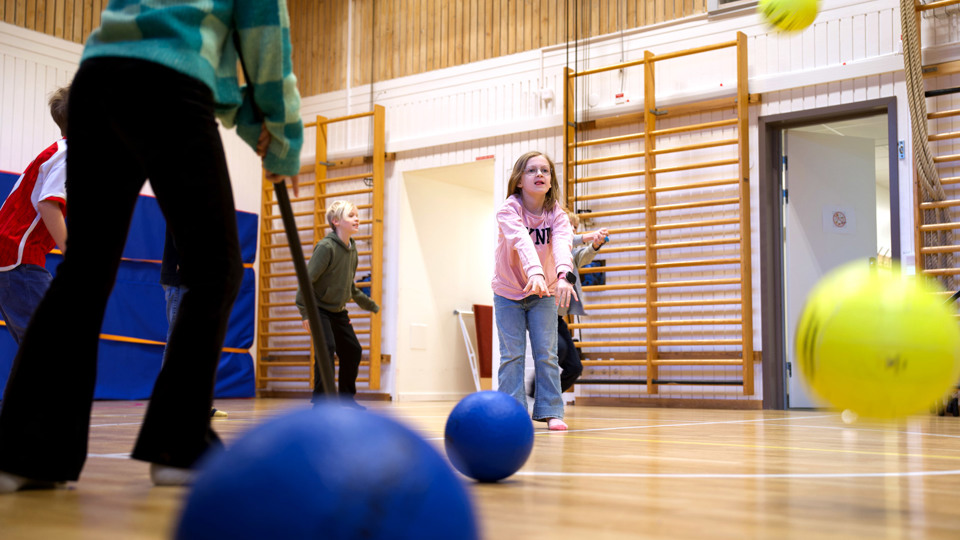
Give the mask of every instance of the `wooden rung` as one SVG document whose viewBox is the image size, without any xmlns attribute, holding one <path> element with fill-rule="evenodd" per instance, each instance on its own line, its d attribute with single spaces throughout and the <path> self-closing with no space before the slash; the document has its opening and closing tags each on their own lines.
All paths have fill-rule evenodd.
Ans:
<svg viewBox="0 0 960 540">
<path fill-rule="evenodd" d="M 310 382 L 310 377 L 299 377 L 293 376 L 289 377 L 267 376 L 263 376 L 259 377 L 259 381 L 285 382 Z"/>
<path fill-rule="evenodd" d="M 366 188 L 364 189 L 354 190 L 332 193 L 317 193 L 314 198 L 323 200 L 333 198 L 342 197 L 361 194 L 368 194 L 373 193 L 373 188 Z"/>
<path fill-rule="evenodd" d="M 266 235 L 286 233 L 285 229 L 266 229 L 261 232 Z M 297 227 L 296 230 L 300 232 L 313 230 L 315 228 L 312 226 L 308 226 L 306 227 Z M 283 244 L 283 246 L 287 246 L 287 244 Z"/>
<path fill-rule="evenodd" d="M 673 147 L 656 149 L 650 153 L 653 155 L 659 155 L 669 153 L 702 149 L 728 145 L 738 144 L 739 140 L 735 138 L 697 143 Z"/>
<path fill-rule="evenodd" d="M 596 329 L 619 328 L 642 328 L 646 326 L 646 321 L 640 321 L 638 322 L 626 322 L 604 323 L 572 323 L 568 324 L 568 329 Z"/>
<path fill-rule="evenodd" d="M 299 287 L 295 286 L 288 287 L 264 288 L 259 289 L 261 293 L 291 292 L 297 291 Z"/>
<path fill-rule="evenodd" d="M 295 272 L 280 272 L 278 273 L 263 273 L 259 275 L 263 278 L 269 278 L 290 277 L 297 275 Z"/>
<path fill-rule="evenodd" d="M 739 162 L 739 158 L 734 158 L 730 159 L 693 163 L 683 165 L 653 169 L 652 172 L 655 174 L 669 173 L 683 171 L 706 168 L 738 164 Z"/>
<path fill-rule="evenodd" d="M 960 138 L 960 132 L 949 132 L 947 133 L 935 134 L 928 137 L 929 141 L 937 141 L 951 139 L 956 138 Z"/>
<path fill-rule="evenodd" d="M 738 41 L 734 40 L 729 41 L 723 42 L 672 52 L 655 55 L 649 59 L 651 62 L 655 62 L 697 54 L 727 48 L 738 48 Z"/>
<path fill-rule="evenodd" d="M 949 185 L 956 184 L 960 183 L 960 176 L 955 176 L 957 177 L 949 177 L 941 178 L 941 184 L 945 185 Z"/>
<path fill-rule="evenodd" d="M 307 337 L 311 334 L 301 328 L 296 331 L 276 332 L 263 332 L 258 335 L 266 337 Z"/>
<path fill-rule="evenodd" d="M 617 154 L 619 155 L 606 156 L 573 161 L 572 166 L 584 165 L 588 165 L 628 159 L 643 158 L 647 154 L 644 152 L 635 152 L 637 153 Z"/>
<path fill-rule="evenodd" d="M 742 344 L 742 340 L 738 339 L 679 339 L 675 340 L 653 340 L 653 346 L 692 346 L 715 345 L 737 345 Z"/>
<path fill-rule="evenodd" d="M 663 268 L 671 268 L 697 266 L 723 265 L 734 264 L 740 264 L 741 260 L 738 258 L 724 258 L 720 259 L 705 259 L 681 261 L 674 261 L 658 262 L 653 264 L 653 267 L 658 269 Z M 581 274 L 583 271 L 581 268 Z"/>
<path fill-rule="evenodd" d="M 960 275 L 960 268 L 948 268 L 946 269 L 926 269 L 922 270 L 922 274 L 933 275 Z"/>
<path fill-rule="evenodd" d="M 283 258 L 264 258 L 260 260 L 262 261 L 260 262 L 270 264 L 268 263 L 273 263 L 292 262 L 292 258 L 290 257 L 285 257 Z"/>
<path fill-rule="evenodd" d="M 618 70 L 639 65 L 643 65 L 646 61 L 646 59 L 640 59 L 627 62 L 620 63 L 578 72 L 573 72 L 568 75 L 569 78 L 580 77 L 603 72 Z"/>
<path fill-rule="evenodd" d="M 944 163 L 956 161 L 960 161 L 960 154 L 953 154 L 949 155 L 935 156 L 933 159 L 934 163 Z"/>
<path fill-rule="evenodd" d="M 727 237 L 723 238 L 720 238 L 708 240 L 684 241 L 678 242 L 667 242 L 655 244 L 651 246 L 652 249 L 661 250 L 694 247 L 713 246 L 717 245 L 740 244 L 740 237 Z"/>
<path fill-rule="evenodd" d="M 715 199 L 684 203 L 678 203 L 662 205 L 657 205 L 651 208 L 654 211 L 665 211 L 713 206 L 732 205 L 739 204 L 740 200 L 739 198 L 726 198 L 722 199 Z"/>
<path fill-rule="evenodd" d="M 688 319 L 664 320 L 654 321 L 652 326 L 671 326 L 716 325 L 742 325 L 742 319 L 732 319 L 716 318 L 714 319 Z"/>
<path fill-rule="evenodd" d="M 265 351 L 288 352 L 304 352 L 309 350 L 308 346 L 304 347 L 259 347 L 259 351 Z"/>
<path fill-rule="evenodd" d="M 724 285 L 741 284 L 741 278 L 721 278 L 719 279 L 691 280 L 677 281 L 660 281 L 651 283 L 651 286 L 655 288 L 682 287 L 712 286 L 717 285 Z M 583 290 L 587 290 L 585 286 Z"/>
<path fill-rule="evenodd" d="M 613 247 L 604 247 L 602 252 L 606 254 L 615 253 L 619 253 L 637 251 L 644 251 L 646 245 L 640 244 L 638 245 L 619 246 Z"/>
<path fill-rule="evenodd" d="M 693 228 L 740 224 L 740 218 L 728 218 L 726 219 L 717 219 L 686 222 L 668 223 L 655 225 L 651 228 L 656 231 L 659 230 L 666 230 L 686 228 Z"/>
<path fill-rule="evenodd" d="M 308 367 L 312 366 L 312 362 L 308 361 L 284 362 L 286 361 L 262 361 L 258 363 L 258 368 L 283 367 Z"/>
<path fill-rule="evenodd" d="M 645 176 L 645 170 L 638 170 L 636 171 L 631 171 L 627 172 L 585 177 L 577 178 L 572 182 L 576 185 L 593 182 L 600 181 L 638 176 Z"/>
<path fill-rule="evenodd" d="M 271 317 L 264 316 L 260 317 L 260 322 L 289 322 L 300 321 L 303 319 L 299 316 L 281 317 Z"/>
<path fill-rule="evenodd" d="M 919 250 L 922 254 L 943 253 L 951 253 L 960 251 L 960 245 L 951 245 L 949 246 L 945 246 L 923 247 Z"/>
<path fill-rule="evenodd" d="M 683 184 L 664 186 L 659 186 L 652 188 L 652 191 L 656 193 L 692 189 L 698 189 L 702 188 L 724 186 L 737 184 L 740 180 L 733 178 L 735 179 L 724 179 Z"/>
<path fill-rule="evenodd" d="M 636 190 L 632 190 L 590 195 L 584 195 L 576 197 L 576 201 L 584 201 L 604 199 L 621 197 L 645 195 L 645 189 L 638 189 Z"/>
<path fill-rule="evenodd" d="M 647 304 L 634 302 L 628 303 L 598 303 L 584 304 L 585 310 L 596 310 L 619 309 L 635 309 L 644 308 Z"/>
<path fill-rule="evenodd" d="M 645 226 L 640 226 L 636 227 L 632 227 L 614 228 L 608 229 L 608 233 L 612 236 L 620 234 L 627 234 L 641 232 L 645 232 L 646 229 Z M 581 220 L 589 220 L 589 214 L 579 214 L 582 216 Z"/>
<path fill-rule="evenodd" d="M 584 292 L 605 291 L 618 290 L 641 289 L 645 288 L 646 284 L 641 282 L 639 283 L 614 284 L 587 286 L 582 287 Z"/>
<path fill-rule="evenodd" d="M 660 366 L 683 365 L 718 365 L 739 366 L 743 365 L 743 360 L 732 359 L 655 359 L 651 364 Z"/>
<path fill-rule="evenodd" d="M 291 302 L 261 302 L 259 305 L 262 307 L 267 308 L 283 307 L 296 308 L 295 304 Z"/>
<path fill-rule="evenodd" d="M 913 6 L 917 12 L 921 12 L 925 11 L 953 5 L 957 3 L 956 0 L 942 0 L 938 1 L 935 1 L 924 4 L 918 3 Z"/>
<path fill-rule="evenodd" d="M 641 346 L 645 347 L 647 344 L 646 340 L 641 341 L 637 340 L 623 340 L 619 341 L 586 341 L 574 342 L 577 348 L 596 347 L 637 347 Z"/>
<path fill-rule="evenodd" d="M 328 177 L 316 180 L 313 184 L 328 184 L 356 180 L 373 176 L 373 172 L 360 173 L 356 174 L 333 177 Z"/>
<path fill-rule="evenodd" d="M 618 265 L 614 266 L 584 267 L 579 269 L 579 274 L 605 273 L 624 271 L 640 271 L 645 269 L 645 265 Z"/>
<path fill-rule="evenodd" d="M 631 208 L 619 210 L 605 211 L 596 212 L 578 213 L 578 216 L 585 216 L 588 218 L 596 218 L 622 215 L 637 214 L 642 214 L 646 211 L 645 207 L 638 207 L 636 208 Z"/>
<path fill-rule="evenodd" d="M 366 250 L 368 251 L 358 251 L 357 253 L 359 257 L 368 256 L 372 254 L 372 251 L 370 250 Z M 356 238 L 358 237 L 354 237 L 352 238 Z"/>
<path fill-rule="evenodd" d="M 741 298 L 731 298 L 729 299 L 710 299 L 688 300 L 660 301 L 653 302 L 653 307 L 682 307 L 695 306 L 718 305 L 737 305 L 741 304 Z"/>
<path fill-rule="evenodd" d="M 372 224 L 374 222 L 371 220 L 360 220 L 359 223 L 361 226 L 366 225 Z M 323 229 L 330 228 L 329 224 L 325 223 L 318 224 L 316 228 Z"/>
<path fill-rule="evenodd" d="M 949 110 L 930 113 L 926 114 L 928 119 L 936 119 L 949 117 L 954 116 L 960 116 L 960 109 L 953 110 Z"/>
<path fill-rule="evenodd" d="M 646 366 L 646 360 L 583 360 L 581 364 L 585 367 L 594 367 L 617 366 Z"/>
<path fill-rule="evenodd" d="M 568 148 L 576 148 L 596 145 L 623 142 L 633 140 L 642 139 L 644 136 L 644 132 L 631 134 L 583 141 L 568 144 Z"/>
<path fill-rule="evenodd" d="M 692 131 L 712 129 L 737 125 L 738 121 L 737 118 L 689 125 L 672 128 L 667 128 L 653 131 L 651 135 L 656 136 L 668 135 Z"/>
<path fill-rule="evenodd" d="M 304 127 L 311 127 L 323 124 L 326 125 L 360 118 L 371 117 L 375 114 L 372 110 L 369 112 L 359 113 L 333 118 L 323 119 L 318 115 L 317 119 L 315 122 L 308 124 L 304 124 Z"/>
<path fill-rule="evenodd" d="M 925 225 L 921 225 L 920 228 L 921 231 L 934 231 L 949 230 L 960 229 L 960 222 L 952 222 L 948 223 L 933 224 Z"/>
</svg>

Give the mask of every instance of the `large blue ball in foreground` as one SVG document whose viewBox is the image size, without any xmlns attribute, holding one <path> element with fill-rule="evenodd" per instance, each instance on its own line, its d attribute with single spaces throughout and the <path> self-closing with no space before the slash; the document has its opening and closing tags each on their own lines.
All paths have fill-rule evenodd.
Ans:
<svg viewBox="0 0 960 540">
<path fill-rule="evenodd" d="M 448 418 L 445 430 L 445 447 L 448 457 L 455 468 L 465 475 L 481 482 L 495 482 L 513 474 L 523 466 L 532 451 L 534 438 L 533 425 L 526 409 L 510 395 L 497 391 L 483 391 L 468 395 L 455 406 Z"/>
<path fill-rule="evenodd" d="M 179 539 L 231 538 L 236 539 L 290 538 L 363 539 L 411 538 L 424 539 L 478 539 L 475 516 L 464 485 L 437 450 L 407 428 L 390 419 L 368 412 L 326 404 L 313 409 L 284 415 L 249 431 L 228 449 L 215 452 L 204 459 L 185 505 L 176 534 Z"/>
</svg>

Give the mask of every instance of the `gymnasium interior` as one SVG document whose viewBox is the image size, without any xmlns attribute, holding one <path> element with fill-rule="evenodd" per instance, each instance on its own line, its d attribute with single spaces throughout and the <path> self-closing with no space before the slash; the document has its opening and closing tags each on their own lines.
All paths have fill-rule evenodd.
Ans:
<svg viewBox="0 0 960 540">
<path fill-rule="evenodd" d="M 366 414 L 395 420 L 432 448 L 474 515 L 453 538 L 659 538 L 959 538 L 960 534 L 960 420 L 954 379 L 919 412 L 874 419 L 826 402 L 804 378 L 797 347 L 808 299 L 824 277 L 851 261 L 935 282 L 934 297 L 960 325 L 951 295 L 960 289 L 960 110 L 960 0 L 286 0 L 304 130 L 298 193 L 287 192 L 304 254 L 330 231 L 324 211 L 333 200 L 350 200 L 359 210 L 357 286 L 381 306 L 375 314 L 348 303 L 349 316 L 364 349 L 355 396 Z M 515 159 L 533 149 L 554 160 L 564 205 L 580 217 L 580 232 L 608 229 L 609 241 L 580 273 L 586 316 L 567 318 L 584 370 L 563 398 L 568 431 L 554 432 L 533 421 L 532 451 L 516 472 L 497 482 L 477 482 L 448 464 L 444 434 L 458 401 L 498 387 L 499 346 L 491 289 L 497 221 Z M 88 456 L 81 480 L 60 489 L 0 494 L 0 538 L 135 539 L 179 537 L 191 487 L 153 487 L 144 464 L 129 458 L 161 363 L 167 332 L 164 293 L 159 282 L 166 224 L 148 184 L 141 193 L 101 332 Z M 227 415 L 210 420 L 227 447 L 278 419 L 310 410 L 317 355 L 294 302 L 299 283 L 275 185 L 265 180 L 259 157 L 232 130 L 221 128 L 236 206 L 244 273 L 219 365 L 213 406 Z M 0 199 L 5 198 L 33 157 L 60 137 L 46 105 L 50 93 L 73 80 L 87 38 L 110 0 L 0 0 Z M 295 537 L 287 523 L 311 523 L 334 538 L 414 538 L 397 523 L 345 506 L 323 519 L 270 504 L 282 488 L 267 486 L 204 516 L 206 522 L 266 522 L 276 538 Z M 769 3 L 812 12 L 803 28 L 780 29 L 761 13 Z M 0 392 L 6 384 L 18 344 L 0 328 Z M 367 470 L 395 447 L 364 448 L 365 464 L 320 463 Z M 876 402 L 851 378 L 839 391 Z M 371 522 L 365 532 L 342 533 L 348 520 Z M 924 322 L 903 319 L 923 342 Z M 52 273 L 63 257 L 56 249 L 46 259 Z M 442 496 L 430 519 L 451 511 Z M 527 379 L 535 373 L 528 347 Z"/>
</svg>

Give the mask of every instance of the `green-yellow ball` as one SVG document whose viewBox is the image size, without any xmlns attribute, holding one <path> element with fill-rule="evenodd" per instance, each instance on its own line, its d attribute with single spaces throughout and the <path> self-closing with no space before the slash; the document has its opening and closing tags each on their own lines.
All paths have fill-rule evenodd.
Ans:
<svg viewBox="0 0 960 540">
<path fill-rule="evenodd" d="M 819 0 L 759 0 L 757 8 L 762 17 L 772 26 L 780 30 L 788 32 L 795 32 L 803 30 L 815 20 L 819 10 Z"/>
<path fill-rule="evenodd" d="M 943 295 L 934 294 L 940 289 L 924 277 L 902 276 L 897 272 L 869 267 L 866 261 L 858 261 L 841 267 L 825 276 L 811 292 L 796 330 L 796 356 L 801 374 L 815 394 L 837 409 L 847 409 L 864 418 L 897 418 L 927 410 L 960 380 L 960 332 L 954 306 L 945 304 Z"/>
</svg>

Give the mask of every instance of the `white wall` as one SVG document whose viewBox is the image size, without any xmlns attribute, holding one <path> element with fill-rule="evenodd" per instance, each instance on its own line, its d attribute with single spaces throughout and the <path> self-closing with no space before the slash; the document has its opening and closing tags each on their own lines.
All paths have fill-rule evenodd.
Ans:
<svg viewBox="0 0 960 540">
<path fill-rule="evenodd" d="M 494 160 L 483 161 L 422 171 L 408 171 L 403 174 L 400 202 L 398 276 L 401 285 L 397 302 L 396 386 L 394 395 L 401 400 L 459 399 L 476 390 L 467 359 L 467 353 L 454 309 L 470 311 L 473 304 L 491 305 L 489 283 L 493 268 L 492 254 L 495 240 L 495 210 L 493 196 Z"/>
</svg>

